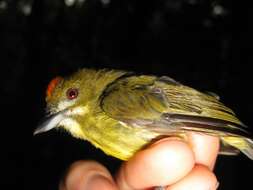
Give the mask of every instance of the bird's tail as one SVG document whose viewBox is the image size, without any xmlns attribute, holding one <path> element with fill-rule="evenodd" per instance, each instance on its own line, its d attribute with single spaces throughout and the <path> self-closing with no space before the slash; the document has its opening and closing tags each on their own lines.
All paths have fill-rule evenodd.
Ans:
<svg viewBox="0 0 253 190">
<path fill-rule="evenodd" d="M 221 137 L 222 141 L 223 141 L 227 144 L 233 147 L 237 148 L 248 157 L 252 160 L 253 160 L 253 140 L 245 137 L 235 136 L 227 136 L 225 137 Z"/>
</svg>

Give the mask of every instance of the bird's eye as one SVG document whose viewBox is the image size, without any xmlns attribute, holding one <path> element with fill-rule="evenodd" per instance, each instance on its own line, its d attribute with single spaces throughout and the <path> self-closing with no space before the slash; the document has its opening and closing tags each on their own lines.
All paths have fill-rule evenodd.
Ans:
<svg viewBox="0 0 253 190">
<path fill-rule="evenodd" d="M 74 88 L 71 88 L 67 90 L 66 95 L 69 100 L 71 100 L 77 98 L 78 94 L 78 89 Z"/>
</svg>

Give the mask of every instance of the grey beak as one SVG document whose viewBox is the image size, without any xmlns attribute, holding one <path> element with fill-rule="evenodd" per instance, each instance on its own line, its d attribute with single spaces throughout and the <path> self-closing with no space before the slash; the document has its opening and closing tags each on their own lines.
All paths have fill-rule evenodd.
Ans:
<svg viewBox="0 0 253 190">
<path fill-rule="evenodd" d="M 58 112 L 58 113 L 50 115 L 50 116 L 45 118 L 39 125 L 35 130 L 33 134 L 34 135 L 48 131 L 58 126 L 60 122 L 64 119 L 64 112 Z"/>
</svg>

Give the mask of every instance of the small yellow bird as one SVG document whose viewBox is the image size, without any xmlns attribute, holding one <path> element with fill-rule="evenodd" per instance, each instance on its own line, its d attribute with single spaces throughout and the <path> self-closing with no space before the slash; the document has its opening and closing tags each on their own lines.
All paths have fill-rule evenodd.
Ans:
<svg viewBox="0 0 253 190">
<path fill-rule="evenodd" d="M 159 77 L 150 75 L 137 75 L 131 72 L 115 70 L 106 70 L 82 69 L 67 78 L 57 77 L 49 83 L 46 96 L 47 108 L 49 115 L 43 123 L 35 130 L 34 135 L 58 127 L 62 127 L 72 134 L 74 137 L 89 141 L 95 146 L 103 150 L 105 153 L 126 161 L 139 150 L 145 147 L 156 140 L 166 136 L 175 136 L 187 140 L 186 132 L 191 131 L 220 137 L 221 147 L 220 153 L 231 155 L 238 153 L 238 149 L 253 160 L 253 140 L 246 127 L 242 122 L 238 120 L 233 111 L 221 103 L 217 95 L 210 93 L 203 93 L 182 84 L 166 76 Z"/>
</svg>

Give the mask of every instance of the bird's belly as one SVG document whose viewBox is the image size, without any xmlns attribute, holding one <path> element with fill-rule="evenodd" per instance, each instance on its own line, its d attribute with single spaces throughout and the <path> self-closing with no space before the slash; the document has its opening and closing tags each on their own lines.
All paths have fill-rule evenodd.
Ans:
<svg viewBox="0 0 253 190">
<path fill-rule="evenodd" d="M 99 126 L 99 132 L 100 137 L 97 136 L 93 137 L 89 135 L 90 137 L 88 140 L 94 145 L 102 150 L 107 154 L 113 156 L 122 160 L 128 160 L 134 154 L 139 150 L 143 148 L 149 144 L 152 140 L 156 138 L 159 134 L 148 130 L 143 127 L 137 127 L 129 126 L 119 123 L 115 124 L 117 125 L 110 126 L 108 125 L 103 127 L 103 131 Z M 94 133 L 92 134 L 97 134 L 98 136 L 98 133 Z"/>
</svg>

